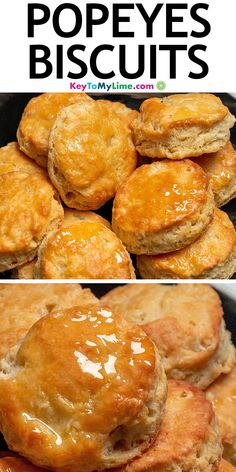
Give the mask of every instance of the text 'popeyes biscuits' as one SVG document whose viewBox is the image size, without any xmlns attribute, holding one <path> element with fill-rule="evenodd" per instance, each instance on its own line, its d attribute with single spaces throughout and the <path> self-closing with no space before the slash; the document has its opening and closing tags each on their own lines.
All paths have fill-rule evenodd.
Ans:
<svg viewBox="0 0 236 472">
<path fill-rule="evenodd" d="M 230 137 L 229 129 L 235 124 L 235 118 L 223 104 L 219 98 L 211 94 L 197 93 L 190 93 L 186 94 L 171 95 L 163 98 L 151 98 L 144 101 L 141 106 L 139 117 L 131 124 L 134 132 L 134 140 L 136 148 L 141 155 L 157 158 L 182 159 L 188 157 L 200 156 L 205 153 L 209 153 L 216 152 L 224 146 Z"/>
<path fill-rule="evenodd" d="M 63 218 L 63 209 L 59 200 L 57 193 L 45 175 L 36 172 L 31 174 L 20 172 L 11 172 L 0 175 L 0 199 L 1 203 L 0 212 L 0 271 L 8 270 L 33 259 L 37 252 L 39 246 L 46 234 L 50 231 L 57 228 Z"/>
<path fill-rule="evenodd" d="M 132 116 L 136 116 L 137 112 L 128 109 L 124 105 L 102 100 L 96 101 L 85 101 L 81 104 L 75 104 L 60 110 L 51 133 L 48 166 L 49 175 L 51 179 L 67 206 L 80 210 L 98 209 L 114 196 L 118 185 L 130 175 L 137 165 L 137 154 L 132 139 L 132 134 L 129 125 Z"/>
<path fill-rule="evenodd" d="M 193 387 L 183 382 L 170 380 L 168 383 L 168 394 L 166 406 L 166 412 L 162 422 L 160 431 L 151 447 L 138 458 L 117 470 L 117 472 L 175 472 L 179 471 L 190 472 L 213 472 L 217 471 L 221 456 L 222 451 L 220 435 L 211 404 L 206 399 L 204 393 Z"/>
<path fill-rule="evenodd" d="M 44 93 L 30 100 L 27 105 L 22 116 L 17 132 L 17 137 L 20 148 L 25 154 L 36 161 L 41 167 L 47 167 L 47 162 L 49 147 L 49 136 L 53 125 L 59 111 L 64 107 L 74 103 L 83 103 L 83 101 L 92 101 L 92 98 L 83 93 Z"/>
<path fill-rule="evenodd" d="M 104 305 L 99 304 L 82 306 L 52 312 L 35 323 L 18 347 L 12 349 L 0 364 L 0 424 L 5 439 L 9 447 L 22 455 L 36 465 L 52 469 L 56 472 L 89 472 L 122 465 L 145 450 L 153 440 L 162 418 L 166 395 L 166 379 L 159 355 L 153 343 L 141 329 L 129 323 Z"/>
<path fill-rule="evenodd" d="M 235 365 L 231 372 L 226 375 L 220 376 L 206 391 L 207 398 L 212 402 L 214 409 L 219 421 L 224 449 L 223 454 L 224 458 L 236 466 L 236 367 Z"/>
<path fill-rule="evenodd" d="M 196 240 L 212 219 L 214 210 L 214 198 L 205 173 L 198 165 L 189 160 L 174 162 L 166 160 L 160 162 L 155 162 L 149 165 L 144 165 L 135 170 L 131 176 L 119 187 L 114 200 L 112 222 L 113 229 L 131 253 L 138 254 L 156 254 L 168 252 L 182 248 Z"/>
<path fill-rule="evenodd" d="M 179 380 L 184 380 L 202 389 L 208 387 L 221 373 L 230 371 L 235 363 L 235 349 L 231 341 L 230 334 L 225 328 L 223 317 L 223 312 L 220 299 L 217 293 L 208 285 L 193 284 L 172 286 L 155 284 L 129 284 L 125 286 L 115 288 L 102 297 L 102 301 L 123 315 L 128 321 L 140 325 L 155 342 L 162 356 L 163 364 L 168 378 L 173 378 Z"/>
<path fill-rule="evenodd" d="M 184 248 L 167 254 L 162 254 L 151 256 L 141 255 L 137 257 L 137 268 L 143 279 L 228 279 L 233 275 L 236 269 L 236 234 L 234 226 L 226 213 L 215 207 L 214 217 L 203 233 L 199 237 L 196 241 Z"/>
<path fill-rule="evenodd" d="M 86 220 L 75 222 L 70 225 L 66 223 L 59 229 L 48 236 L 41 245 L 38 254 L 38 258 L 34 272 L 34 278 L 51 279 L 126 279 L 135 278 L 135 274 L 129 254 L 117 236 L 108 228 L 103 223 Z"/>
</svg>

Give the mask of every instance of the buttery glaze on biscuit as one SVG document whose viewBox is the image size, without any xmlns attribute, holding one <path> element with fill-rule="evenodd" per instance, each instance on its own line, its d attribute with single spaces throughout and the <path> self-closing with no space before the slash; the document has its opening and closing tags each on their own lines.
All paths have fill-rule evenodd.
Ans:
<svg viewBox="0 0 236 472">
<path fill-rule="evenodd" d="M 10 269 L 25 262 L 32 260 L 35 256 L 38 247 L 47 232 L 56 228 L 62 220 L 63 216 L 63 210 L 55 190 L 45 175 L 38 173 L 29 174 L 21 172 L 11 172 L 0 175 L 0 198 L 1 202 L 0 215 L 0 271 Z"/>
<path fill-rule="evenodd" d="M 220 465 L 218 471 L 219 472 L 236 472 L 236 467 L 235 467 L 231 464 L 223 459 L 222 459 L 220 463 Z"/>
<path fill-rule="evenodd" d="M 47 167 L 47 160 L 49 148 L 49 138 L 52 127 L 59 111 L 64 107 L 74 103 L 81 103 L 84 101 L 92 100 L 89 96 L 83 93 L 44 93 L 30 100 L 27 105 L 22 116 L 17 132 L 17 137 L 20 148 L 23 152 L 38 163 L 41 167 Z"/>
<path fill-rule="evenodd" d="M 189 93 L 185 94 L 172 95 L 162 98 L 151 98 L 144 101 L 141 106 L 140 111 L 140 115 L 132 124 L 136 148 L 141 155 L 157 158 L 181 159 L 188 157 L 199 156 L 204 153 L 215 152 L 222 148 L 230 138 L 229 128 L 234 125 L 235 119 L 226 106 L 224 106 L 220 99 L 214 95 L 201 93 Z"/>
<path fill-rule="evenodd" d="M 161 162 L 155 162 L 149 165 L 144 165 L 135 170 L 131 176 L 119 187 L 115 197 L 113 206 L 112 227 L 115 232 L 125 244 L 130 252 L 137 254 L 158 254 L 162 252 L 168 252 L 185 246 L 197 238 L 209 223 L 213 215 L 214 207 L 213 195 L 206 176 L 201 167 L 188 160 L 173 162 L 166 160 Z"/>
<path fill-rule="evenodd" d="M 58 115 L 50 137 L 50 148 L 48 164 L 48 170 L 51 179 L 67 206 L 81 210 L 94 210 L 99 208 L 107 201 L 113 197 L 119 184 L 129 176 L 135 168 L 137 163 L 137 154 L 132 139 L 129 123 L 131 119 L 137 112 L 129 110 L 124 105 L 102 100 L 96 101 L 85 101 L 81 104 L 75 104 L 63 109 Z"/>
<path fill-rule="evenodd" d="M 141 329 L 132 325 L 103 305 L 99 304 L 53 312 L 39 320 L 31 329 L 20 345 L 18 351 L 14 350 L 1 364 L 0 389 L 0 414 L 2 431 L 9 447 L 23 455 L 37 465 L 58 471 L 69 472 L 89 472 L 123 464 L 146 448 L 151 440 L 161 419 L 166 393 L 166 381 L 159 357 L 153 344 Z"/>
<path fill-rule="evenodd" d="M 161 425 L 160 431 L 153 445 L 138 458 L 117 470 L 117 472 L 174 472 L 178 471 L 195 472 L 215 472 L 218 468 L 221 457 L 222 450 L 220 436 L 211 405 L 206 399 L 204 393 L 193 387 L 183 382 L 179 382 L 171 380 L 168 383 L 168 392 L 165 415 Z"/>
<path fill-rule="evenodd" d="M 236 233 L 233 224 L 226 213 L 216 208 L 213 219 L 206 229 L 197 240 L 185 248 L 166 254 L 161 254 L 154 256 L 147 256 L 145 255 L 137 256 L 137 268 L 143 279 L 191 279 L 205 278 L 218 279 L 218 278 L 225 279 L 230 278 L 234 273 L 236 269 Z"/>
<path fill-rule="evenodd" d="M 135 278 L 135 275 L 130 256 L 121 242 L 113 232 L 103 224 L 93 221 L 86 220 L 75 223 L 63 226 L 58 230 L 47 237 L 41 246 L 38 255 L 38 260 L 35 267 L 34 278 L 63 279 L 75 278 L 80 279 L 124 279 Z"/>
<path fill-rule="evenodd" d="M 112 290 L 102 297 L 102 301 L 121 313 L 130 322 L 141 325 L 156 344 L 162 356 L 163 364 L 168 378 L 173 378 L 186 381 L 202 389 L 206 388 L 223 372 L 230 372 L 235 362 L 235 350 L 231 342 L 229 332 L 224 329 L 223 312 L 220 299 L 217 293 L 208 285 L 192 284 L 171 286 L 155 284 L 129 284 L 123 287 L 118 287 Z"/>
<path fill-rule="evenodd" d="M 220 376 L 206 391 L 207 398 L 212 402 L 214 409 L 219 421 L 222 436 L 222 440 L 224 448 L 223 457 L 236 466 L 236 367 L 235 365 L 231 372 L 225 375 Z"/>
<path fill-rule="evenodd" d="M 219 208 L 224 205 L 236 196 L 236 152 L 233 147 L 230 141 L 228 141 L 224 148 L 217 152 L 212 154 L 205 154 L 193 160 L 200 165 L 204 169 L 211 184 L 213 191 L 215 199 L 216 204 Z"/>
<path fill-rule="evenodd" d="M 79 284 L 43 284 L 38 283 L 34 284 L 0 284 L 0 336 L 1 340 L 0 349 L 0 359 L 4 357 L 11 348 L 24 336 L 25 336 L 31 327 L 37 320 L 46 315 L 53 309 L 67 308 L 79 304 L 97 303 L 96 297 L 88 290 L 82 290 Z"/>
</svg>

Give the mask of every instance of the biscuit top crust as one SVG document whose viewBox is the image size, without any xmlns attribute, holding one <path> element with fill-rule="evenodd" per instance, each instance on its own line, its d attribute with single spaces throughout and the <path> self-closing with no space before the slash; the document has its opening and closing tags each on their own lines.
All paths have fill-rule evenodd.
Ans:
<svg viewBox="0 0 236 472">
<path fill-rule="evenodd" d="M 235 467 L 231 464 L 223 459 L 222 459 L 220 463 L 220 465 L 218 471 L 219 472 L 236 472 L 236 467 Z"/>
<path fill-rule="evenodd" d="M 220 298 L 213 288 L 207 285 L 193 284 L 171 286 L 155 284 L 130 284 L 114 289 L 102 297 L 102 301 L 121 313 L 127 320 L 141 325 L 157 345 L 160 352 L 163 357 L 164 367 L 168 371 L 174 367 L 178 369 L 191 369 L 199 367 L 208 361 L 218 347 L 219 341 L 219 334 L 223 313 Z"/>
<path fill-rule="evenodd" d="M 99 304 L 53 312 L 36 322 L 20 345 L 15 360 L 6 374 L 1 374 L 0 385 L 0 408 L 4 436 L 6 423 L 9 436 L 13 438 L 14 450 L 26 450 L 29 443 L 29 457 L 35 453 L 40 458 L 46 456 L 54 461 L 55 470 L 60 463 L 60 470 L 64 470 L 63 465 L 77 460 L 82 471 L 101 469 L 102 454 L 105 438 L 118 427 L 137 425 L 149 399 L 150 392 L 156 380 L 156 355 L 153 343 L 141 329 L 128 323 L 118 314 L 113 312 L 104 305 Z"/>
<path fill-rule="evenodd" d="M 165 415 L 161 425 L 160 431 L 153 445 L 140 457 L 125 466 L 117 470 L 124 472 L 150 472 L 162 470 L 162 468 L 172 464 L 176 461 L 178 463 L 190 454 L 199 444 L 203 444 L 208 440 L 209 428 L 214 417 L 212 407 L 210 403 L 206 398 L 203 392 L 194 387 L 179 381 L 170 380 L 168 383 L 168 392 Z"/>
<path fill-rule="evenodd" d="M 30 246 L 31 249 L 37 247 L 37 241 L 42 238 L 50 222 L 53 201 L 55 197 L 55 191 L 47 177 L 40 173 L 29 174 L 18 172 L 11 172 L 0 175 L 0 199 L 1 203 L 0 214 L 0 253 L 9 253 L 17 251 L 24 251 Z"/>
<path fill-rule="evenodd" d="M 1 340 L 0 349 L 0 358 L 4 357 L 9 349 L 15 345 L 19 339 L 23 337 L 34 323 L 43 316 L 47 315 L 52 309 L 68 308 L 72 306 L 85 303 L 97 303 L 96 297 L 88 290 L 82 290 L 79 284 L 43 284 L 38 283 L 34 284 L 0 284 L 0 336 Z"/>
<path fill-rule="evenodd" d="M 58 113 L 62 108 L 76 102 L 91 101 L 93 100 L 87 95 L 83 93 L 44 93 L 30 100 L 27 105 L 23 113 L 17 132 L 24 143 L 24 146 L 27 150 L 27 146 L 33 145 L 37 150 L 38 154 L 47 156 L 48 152 L 49 140 L 50 131 Z"/>
<path fill-rule="evenodd" d="M 30 173 L 36 173 L 34 172 L 44 173 L 44 171 L 31 159 L 27 157 L 24 153 L 20 151 L 18 144 L 16 142 L 12 142 L 7 145 L 1 148 L 0 149 L 0 174 L 16 171 Z"/>
<path fill-rule="evenodd" d="M 225 262 L 231 254 L 236 244 L 236 233 L 233 224 L 226 213 L 216 208 L 215 209 L 213 219 L 203 234 L 194 242 L 190 245 L 182 249 L 167 254 L 152 256 L 142 256 L 143 258 L 150 257 L 149 261 L 158 269 L 168 270 L 180 277 L 187 277 L 198 276 L 203 272 L 211 269 L 217 265 Z M 221 237 L 223 244 L 219 243 Z"/>
<path fill-rule="evenodd" d="M 201 167 L 187 159 L 183 161 L 174 162 L 166 160 L 142 166 L 135 170 L 127 180 L 120 186 L 114 199 L 113 214 L 117 226 L 120 226 L 124 230 L 131 232 L 153 232 L 168 228 L 183 221 L 196 212 L 200 210 L 207 200 L 208 196 L 208 181 L 206 175 Z"/>
<path fill-rule="evenodd" d="M 63 278 L 67 279 L 72 278 L 95 278 L 99 279 L 110 278 L 131 278 L 131 264 L 129 255 L 119 239 L 111 230 L 100 223 L 89 221 L 81 221 L 79 223 L 64 227 L 58 230 L 49 238 L 45 247 L 42 251 L 40 263 L 40 270 L 42 278 Z"/>
<path fill-rule="evenodd" d="M 127 116 L 137 112 L 130 111 L 121 114 L 120 108 L 124 107 L 108 101 L 85 101 L 80 105 L 75 104 L 63 109 L 58 115 L 51 135 L 50 156 L 50 164 L 58 168 L 58 175 L 62 175 L 72 187 L 86 197 L 94 198 L 94 207 L 96 203 L 96 197 L 99 201 L 104 196 L 104 201 L 112 197 L 118 184 L 136 168 L 137 154 L 132 139 L 132 134 L 127 121 Z M 92 197 L 95 190 L 97 195 Z"/>
<path fill-rule="evenodd" d="M 207 398 L 213 403 L 213 407 L 218 418 L 222 435 L 223 443 L 230 445 L 235 440 L 236 434 L 236 365 L 229 374 L 225 375 L 221 375 L 207 390 Z"/>
<path fill-rule="evenodd" d="M 98 214 L 92 211 L 81 211 L 65 208 L 64 211 L 64 219 L 61 226 L 65 227 L 77 224 L 83 221 L 91 221 L 97 223 L 104 224 L 107 228 L 111 228 L 110 222 Z"/>
<path fill-rule="evenodd" d="M 192 159 L 203 168 L 211 182 L 212 188 L 215 193 L 219 191 L 230 183 L 231 179 L 235 177 L 236 173 L 236 152 L 233 147 L 230 141 L 228 141 L 224 148 L 215 153 L 205 154 L 197 158 Z"/>
<path fill-rule="evenodd" d="M 0 458 L 0 472 L 45 472 L 45 469 L 39 468 L 35 466 L 21 457 L 8 456 L 8 454 L 6 451 L 6 457 Z"/>
<path fill-rule="evenodd" d="M 162 98 L 151 98 L 144 101 L 141 106 L 140 111 L 141 113 L 140 118 L 133 122 L 132 127 L 137 124 L 153 131 L 157 137 L 167 135 L 173 128 L 195 126 L 202 126 L 207 128 L 223 120 L 229 112 L 228 108 L 224 106 L 220 99 L 214 95 L 202 93 L 189 93 L 187 94 L 180 94 L 172 95 Z"/>
</svg>

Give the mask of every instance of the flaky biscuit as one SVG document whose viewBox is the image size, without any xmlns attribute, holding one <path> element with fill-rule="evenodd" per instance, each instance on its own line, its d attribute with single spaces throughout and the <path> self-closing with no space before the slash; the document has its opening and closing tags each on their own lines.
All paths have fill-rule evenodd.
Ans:
<svg viewBox="0 0 236 472">
<path fill-rule="evenodd" d="M 182 249 L 166 254 L 161 254 L 154 256 L 149 256 L 143 255 L 137 256 L 137 268 L 143 279 L 228 279 L 236 272 L 236 234 L 234 226 L 226 213 L 216 208 L 214 213 L 214 217 L 204 232 L 200 235 L 198 239 L 188 246 Z"/>
<path fill-rule="evenodd" d="M 205 153 L 209 153 L 216 152 L 224 146 L 230 137 L 229 129 L 235 124 L 235 118 L 223 104 L 219 98 L 211 94 L 199 93 L 182 94 L 172 95 L 162 98 L 151 98 L 144 101 L 141 106 L 139 117 L 131 124 L 134 132 L 134 140 L 136 148 L 141 155 L 157 158 L 182 159 L 188 157 L 199 156 Z"/>
<path fill-rule="evenodd" d="M 53 309 L 55 310 L 63 308 L 68 308 L 78 304 L 91 304 L 97 302 L 96 297 L 88 290 L 82 290 L 78 284 L 43 284 L 37 283 L 35 284 L 0 284 L 0 336 L 1 340 L 0 349 L 0 358 L 4 357 L 7 353 L 9 349 L 13 347 L 23 336 L 25 336 L 33 324 L 39 319 L 47 314 Z"/>
<path fill-rule="evenodd" d="M 154 162 L 149 165 L 144 165 L 136 169 L 128 179 L 118 188 L 113 205 L 112 228 L 130 251 L 135 254 L 156 254 L 169 252 L 184 247 L 194 241 L 208 225 L 213 217 L 214 207 L 214 198 L 205 173 L 198 165 L 189 160 L 178 161 L 174 162 L 166 160 L 160 162 Z"/>
<path fill-rule="evenodd" d="M 140 325 L 155 342 L 162 356 L 165 370 L 168 378 L 173 378 L 179 380 L 184 380 L 200 388 L 204 389 L 209 385 L 223 372 L 229 372 L 235 363 L 235 350 L 230 339 L 230 333 L 226 331 L 222 317 L 223 313 L 220 299 L 217 293 L 208 285 L 192 284 L 182 284 L 173 286 L 154 284 L 130 284 L 123 287 L 117 287 L 106 294 L 101 300 L 105 303 L 121 313 L 127 320 Z"/>
<path fill-rule="evenodd" d="M 51 133 L 48 166 L 50 178 L 59 192 L 63 201 L 70 207 L 80 210 L 98 209 L 107 201 L 113 197 L 119 184 L 135 169 L 137 162 L 137 156 L 133 142 L 130 128 L 128 124 L 130 114 L 137 113 L 128 111 L 122 114 L 119 109 L 126 106 L 103 100 L 96 101 L 85 101 L 80 105 L 75 104 L 63 109 L 58 115 Z"/>
<path fill-rule="evenodd" d="M 57 228 L 63 218 L 63 209 L 56 192 L 51 183 L 43 173 L 35 173 L 29 174 L 21 172 L 11 172 L 0 175 L 0 199 L 1 203 L 0 212 L 0 271 L 8 270 L 31 260 L 35 257 L 38 247 L 47 233 Z"/>
<path fill-rule="evenodd" d="M 130 257 L 122 243 L 116 235 L 108 228 L 103 224 L 92 221 L 80 221 L 75 224 L 61 228 L 47 236 L 42 243 L 38 252 L 38 258 L 34 272 L 34 278 L 49 279 L 125 279 L 135 278 L 135 274 Z"/>
<path fill-rule="evenodd" d="M 12 142 L 5 146 L 0 148 L 0 175 L 6 173 L 18 171 L 27 173 L 31 174 L 36 172 L 43 173 L 45 172 L 33 161 L 29 158 L 20 150 L 17 142 Z"/>
<path fill-rule="evenodd" d="M 235 365 L 231 372 L 226 375 L 220 376 L 206 391 L 207 398 L 212 401 L 214 409 L 219 421 L 224 449 L 223 456 L 226 460 L 230 462 L 236 466 L 236 367 Z"/>
<path fill-rule="evenodd" d="M 219 208 L 224 205 L 236 196 L 236 152 L 233 147 L 229 140 L 224 147 L 219 151 L 215 153 L 211 154 L 205 154 L 193 160 L 197 163 L 203 168 L 207 175 L 212 187 L 216 204 Z"/>
<path fill-rule="evenodd" d="M 16 267 L 12 270 L 12 278 L 15 279 L 27 279 L 25 280 L 33 279 L 33 275 L 35 266 L 37 259 L 38 258 L 36 258 L 31 261 L 24 264 L 20 265 Z"/>
<path fill-rule="evenodd" d="M 203 392 L 183 382 L 177 381 L 169 381 L 165 416 L 162 422 L 160 431 L 151 447 L 138 458 L 117 470 L 117 472 L 211 472 L 217 471 L 221 457 L 222 449 L 219 431 L 210 402 L 207 401 Z"/>
<path fill-rule="evenodd" d="M 81 103 L 85 101 L 93 100 L 87 95 L 83 93 L 44 93 L 30 100 L 27 105 L 23 113 L 17 132 L 17 137 L 20 148 L 25 154 L 36 161 L 41 167 L 47 167 L 47 160 L 49 148 L 49 135 L 58 113 L 63 107 L 75 103 Z"/>
<path fill-rule="evenodd" d="M 90 472 L 121 465 L 146 449 L 154 437 L 163 415 L 167 383 L 159 355 L 154 345 L 143 330 L 127 322 L 118 314 L 100 303 L 96 305 L 80 306 L 65 310 L 51 312 L 35 323 L 18 347 L 9 352 L 8 356 L 0 362 L 0 424 L 5 440 L 10 448 L 24 456 L 36 465 L 51 469 L 57 472 Z"/>
</svg>

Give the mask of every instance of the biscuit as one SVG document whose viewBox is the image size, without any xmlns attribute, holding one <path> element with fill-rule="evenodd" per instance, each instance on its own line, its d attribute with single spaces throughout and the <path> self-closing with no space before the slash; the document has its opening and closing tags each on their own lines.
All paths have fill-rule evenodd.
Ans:
<svg viewBox="0 0 236 472">
<path fill-rule="evenodd" d="M 235 350 L 230 339 L 230 333 L 224 329 L 223 312 L 219 296 L 210 286 L 197 284 L 182 284 L 173 286 L 154 284 L 130 284 L 125 286 L 116 288 L 107 293 L 101 300 L 105 303 L 121 313 L 127 320 L 140 325 L 155 342 L 162 356 L 165 370 L 168 378 L 186 381 L 202 389 L 210 385 L 222 372 L 226 373 L 231 370 L 235 362 Z"/>
<path fill-rule="evenodd" d="M 154 436 L 162 418 L 166 398 L 167 382 L 160 359 L 154 344 L 140 328 L 129 323 L 105 306 L 100 303 L 96 305 L 78 306 L 70 309 L 52 312 L 35 323 L 18 347 L 9 352 L 8 356 L 0 362 L 0 423 L 5 440 L 10 448 L 24 456 L 36 465 L 52 469 L 56 472 L 90 472 L 122 465 L 148 447 Z"/>
<path fill-rule="evenodd" d="M 236 234 L 234 226 L 226 213 L 216 208 L 213 219 L 204 232 L 200 235 L 198 239 L 188 246 L 177 251 L 167 254 L 161 254 L 154 256 L 149 256 L 143 255 L 137 256 L 137 268 L 143 279 L 227 279 L 231 277 L 236 270 Z"/>
<path fill-rule="evenodd" d="M 38 252 L 38 258 L 34 272 L 34 278 L 49 279 L 126 279 L 135 278 L 135 274 L 129 254 L 116 235 L 108 228 L 103 224 L 92 221 L 82 221 L 75 224 L 61 228 L 56 231 L 49 234 L 42 243 Z"/>
<path fill-rule="evenodd" d="M 129 126 L 130 116 L 138 112 L 128 110 L 124 105 L 102 100 L 97 101 L 87 101 L 64 108 L 58 115 L 51 133 L 48 163 L 48 170 L 51 179 L 67 206 L 80 210 L 94 210 L 99 208 L 110 199 L 114 197 L 118 185 L 130 175 L 137 165 L 137 154 L 132 139 L 132 134 Z M 122 106 L 125 111 L 121 113 Z"/>
<path fill-rule="evenodd" d="M 37 260 L 36 258 L 31 261 L 16 267 L 12 270 L 12 278 L 15 279 L 33 279 L 33 275 L 35 266 Z"/>
<path fill-rule="evenodd" d="M 35 257 L 38 247 L 42 240 L 48 232 L 58 227 L 63 218 L 63 210 L 57 194 L 55 190 L 47 178 L 45 174 L 35 173 L 29 174 L 21 172 L 11 172 L 0 175 L 0 199 L 1 203 L 0 214 L 0 271 L 8 270 L 31 260 Z"/>
<path fill-rule="evenodd" d="M 220 465 L 218 471 L 219 472 L 236 472 L 236 467 L 235 467 L 231 464 L 223 459 L 222 459 L 220 463 Z"/>
<path fill-rule="evenodd" d="M 144 101 L 141 106 L 139 116 L 132 124 L 134 135 L 134 141 L 136 148 L 141 155 L 156 158 L 182 159 L 188 157 L 200 156 L 205 153 L 209 153 L 216 152 L 224 146 L 230 137 L 229 129 L 235 124 L 235 118 L 223 104 L 219 98 L 211 94 L 199 93 L 189 93 L 185 94 L 172 95 L 162 98 L 151 98 Z"/>
<path fill-rule="evenodd" d="M 226 145 L 219 151 L 215 153 L 211 154 L 204 154 L 204 155 L 194 159 L 194 161 L 200 165 L 203 168 L 207 175 L 212 187 L 216 204 L 219 208 L 227 203 L 232 199 L 236 197 L 236 152 L 233 147 L 229 140 Z"/>
<path fill-rule="evenodd" d="M 214 472 L 218 470 L 218 465 L 220 461 L 222 450 L 219 431 L 210 402 L 207 401 L 203 392 L 183 382 L 177 381 L 169 381 L 165 416 L 162 422 L 160 431 L 151 447 L 138 458 L 123 467 L 117 469 L 117 472 L 182 472 Z"/>
<path fill-rule="evenodd" d="M 169 252 L 184 247 L 197 239 L 210 222 L 213 216 L 214 208 L 214 198 L 205 173 L 198 165 L 189 160 L 173 162 L 167 160 L 160 162 L 154 162 L 149 165 L 144 165 L 136 169 L 130 177 L 119 187 L 114 200 L 113 208 L 112 227 L 114 231 L 123 242 L 131 253 L 138 254 L 156 254 Z"/>
<path fill-rule="evenodd" d="M 31 159 L 27 157 L 24 153 L 20 151 L 18 143 L 12 142 L 5 146 L 0 148 L 0 175 L 6 173 L 18 171 L 27 173 L 31 174 L 36 172 L 43 173 L 45 172 Z"/>
<path fill-rule="evenodd" d="M 39 319 L 47 314 L 53 309 L 55 310 L 63 308 L 68 308 L 78 304 L 97 303 L 96 297 L 88 290 L 82 290 L 78 284 L 43 284 L 38 283 L 34 284 L 0 284 L 0 336 L 1 340 L 0 349 L 0 359 L 4 357 L 11 348 L 24 336 L 25 336 L 33 324 Z"/>
<path fill-rule="evenodd" d="M 231 372 L 226 375 L 220 376 L 206 391 L 207 398 L 213 403 L 213 407 L 218 418 L 222 436 L 222 440 L 224 448 L 223 457 L 234 465 L 236 466 L 236 367 L 235 365 Z"/>
<path fill-rule="evenodd" d="M 35 466 L 21 457 L 12 454 L 8 452 L 6 452 L 4 456 L 0 458 L 0 472 L 45 472 L 45 469 L 39 468 Z"/>
<path fill-rule="evenodd" d="M 47 159 L 49 147 L 49 138 L 50 132 L 59 111 L 64 107 L 74 103 L 83 103 L 83 101 L 92 101 L 92 99 L 87 95 L 83 93 L 44 93 L 30 100 L 27 105 L 23 113 L 17 132 L 17 137 L 20 148 L 25 154 L 36 161 L 39 166 L 47 167 Z"/>
</svg>

